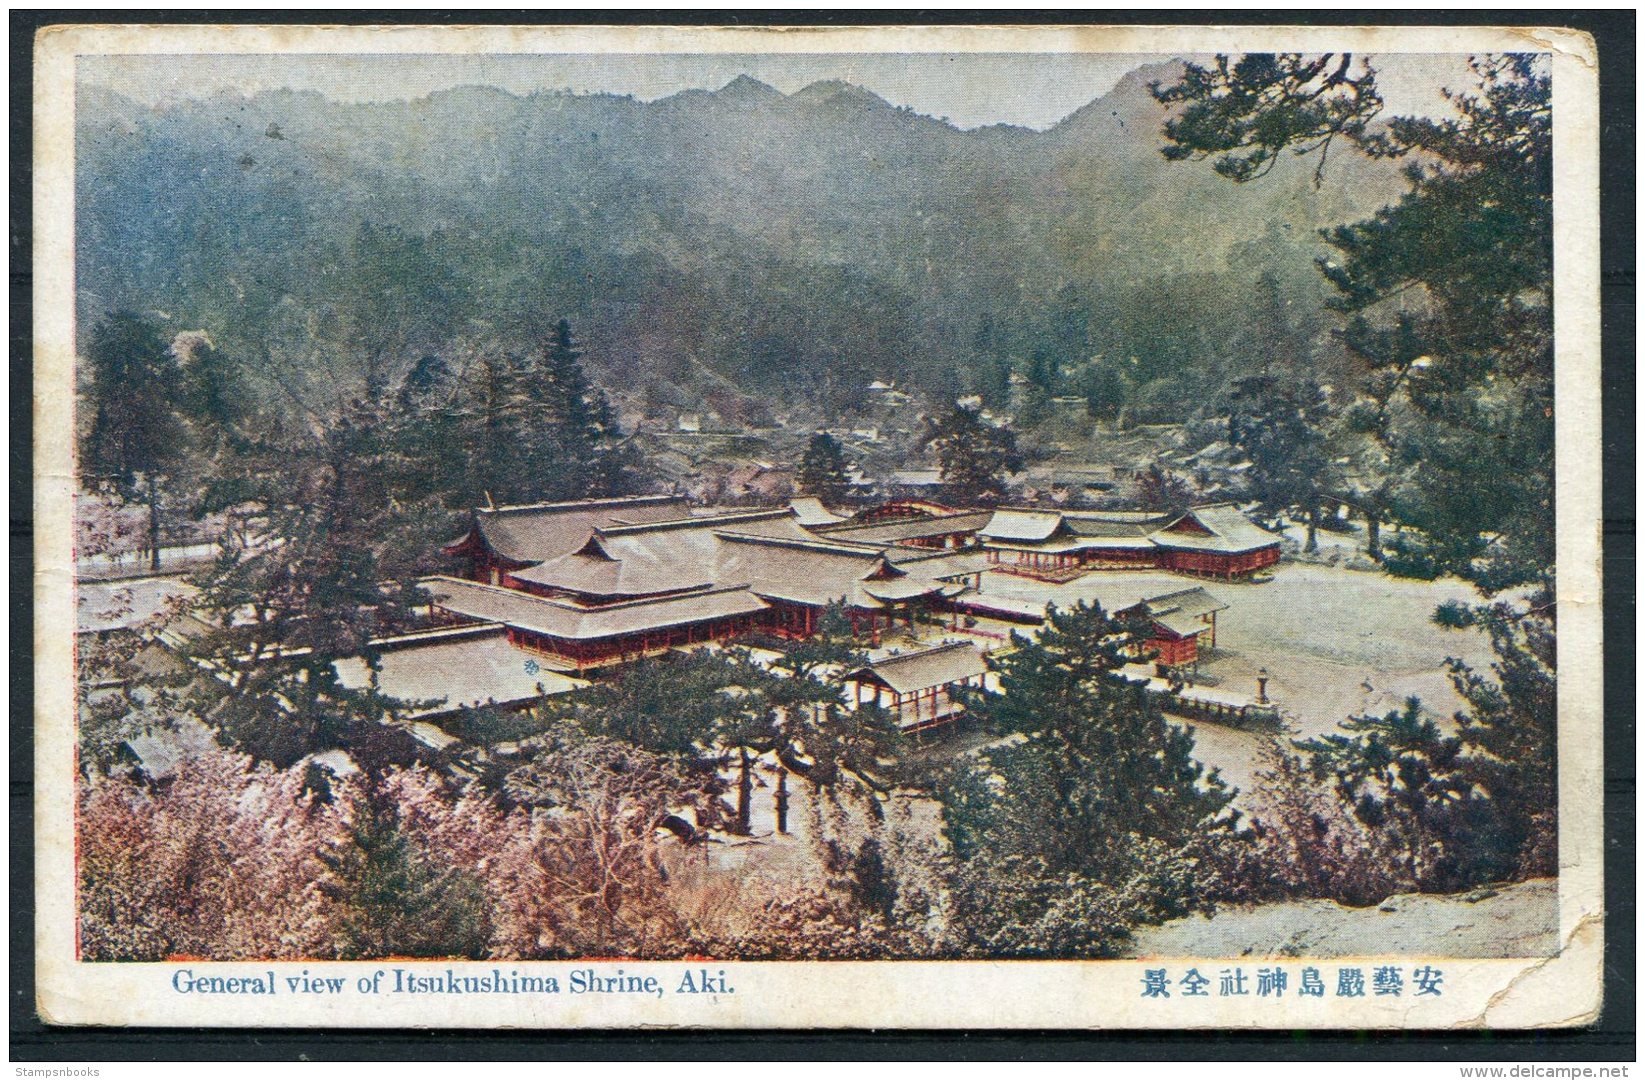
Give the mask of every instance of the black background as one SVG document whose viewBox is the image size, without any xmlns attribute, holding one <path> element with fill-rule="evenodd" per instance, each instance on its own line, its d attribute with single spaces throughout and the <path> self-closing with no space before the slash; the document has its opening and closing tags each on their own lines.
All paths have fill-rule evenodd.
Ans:
<svg viewBox="0 0 1645 1081">
<path fill-rule="evenodd" d="M 66 10 L 11 12 L 11 356 L 10 991 L 10 1055 L 13 1061 L 147 1060 L 428 1060 L 747 1059 L 1242 1060 L 1615 1061 L 1635 1058 L 1635 270 L 1635 13 L 1559 10 L 1385 12 L 1192 10 L 1091 13 L 1087 11 L 666 11 L 479 12 L 118 11 Z M 810 25 L 1141 23 L 1156 24 L 1478 25 L 1559 26 L 1589 31 L 1598 42 L 1600 60 L 1604 523 L 1604 797 L 1606 922 L 1605 999 L 1601 1020 L 1589 1029 L 1552 1032 L 994 1032 L 559 1032 L 528 1034 L 441 1030 L 318 1030 L 75 1029 L 44 1025 L 34 1011 L 32 535 L 32 44 L 38 27 L 61 23 L 492 23 Z"/>
</svg>

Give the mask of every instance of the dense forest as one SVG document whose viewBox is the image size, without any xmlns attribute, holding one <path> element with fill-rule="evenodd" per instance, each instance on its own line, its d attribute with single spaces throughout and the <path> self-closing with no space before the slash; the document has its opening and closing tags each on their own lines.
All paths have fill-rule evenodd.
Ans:
<svg viewBox="0 0 1645 1081">
<path fill-rule="evenodd" d="M 406 103 L 340 104 L 313 93 L 228 94 L 152 110 L 88 84 L 78 99 L 78 273 L 81 332 L 112 310 L 158 311 L 174 329 L 205 330 L 223 351 L 290 382 L 335 381 L 338 366 L 536 340 L 546 314 L 577 326 L 600 382 L 633 388 L 635 409 L 778 393 L 842 411 L 872 378 L 1002 399 L 1010 368 L 1029 372 L 1048 392 L 1134 400 L 1141 416 L 1176 421 L 1235 372 L 1272 359 L 1342 362 L 1323 334 L 1320 228 L 1366 216 L 1401 188 L 1395 165 L 1363 158 L 1316 181 L 1308 164 L 1285 161 L 1265 185 L 1230 185 L 1208 170 L 1176 168 L 1158 153 L 1162 109 L 1147 87 L 1182 70 L 1164 63 L 1132 72 L 1111 91 L 1043 133 L 1002 125 L 963 131 L 844 83 L 822 82 L 788 96 L 750 78 L 649 103 L 626 97 L 458 88 Z M 1286 334 L 1273 334 L 1275 304 L 1288 315 Z"/>
</svg>

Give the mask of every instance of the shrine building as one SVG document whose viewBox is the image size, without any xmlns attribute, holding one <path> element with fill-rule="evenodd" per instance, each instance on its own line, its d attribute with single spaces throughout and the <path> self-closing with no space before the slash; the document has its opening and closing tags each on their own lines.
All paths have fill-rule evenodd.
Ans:
<svg viewBox="0 0 1645 1081">
<path fill-rule="evenodd" d="M 951 599 L 973 588 L 983 568 L 978 556 L 819 536 L 801 525 L 793 508 L 693 514 L 684 499 L 644 497 L 475 510 L 469 530 L 444 550 L 467 561 L 465 576 L 439 575 L 424 580 L 437 619 L 501 623 L 510 641 L 538 653 L 562 671 L 579 672 L 629 661 L 685 645 L 729 639 L 758 629 L 794 638 L 811 636 L 829 605 L 841 605 L 855 632 L 873 636 L 900 623 L 910 626 L 925 612 L 955 619 Z"/>
</svg>

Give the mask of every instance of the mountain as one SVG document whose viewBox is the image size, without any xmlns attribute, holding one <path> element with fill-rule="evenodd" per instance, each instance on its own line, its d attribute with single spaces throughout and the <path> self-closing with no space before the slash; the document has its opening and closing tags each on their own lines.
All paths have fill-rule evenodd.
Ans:
<svg viewBox="0 0 1645 1081">
<path fill-rule="evenodd" d="M 1261 182 L 1235 186 L 1200 164 L 1165 162 L 1158 149 L 1164 113 L 1147 88 L 1181 70 L 1173 63 L 1134 70 L 1111 91 L 1042 133 L 1003 125 L 964 131 L 847 83 L 826 80 L 788 95 L 745 75 L 715 91 L 689 90 L 649 103 L 625 97 L 459 87 L 407 102 L 340 104 L 313 93 L 224 94 L 153 110 L 90 85 L 77 98 L 78 302 L 82 329 L 114 308 L 166 311 L 179 327 L 204 328 L 242 355 L 303 365 L 318 332 L 335 354 L 376 334 L 399 352 L 458 350 L 485 341 L 516 346 L 558 316 L 572 319 L 604 381 L 658 401 L 698 402 L 708 393 L 755 398 L 797 391 L 840 405 L 871 378 L 895 378 L 944 392 L 976 386 L 987 366 L 1037 360 L 1051 373 L 1101 354 L 1133 364 L 1131 377 L 1168 406 L 1181 370 L 1206 384 L 1239 367 L 1255 278 L 1266 269 L 1284 284 L 1300 319 L 1318 321 L 1322 288 L 1312 268 L 1319 228 L 1367 216 L 1401 190 L 1392 165 L 1343 156 L 1315 189 L 1309 164 L 1288 161 Z"/>
</svg>

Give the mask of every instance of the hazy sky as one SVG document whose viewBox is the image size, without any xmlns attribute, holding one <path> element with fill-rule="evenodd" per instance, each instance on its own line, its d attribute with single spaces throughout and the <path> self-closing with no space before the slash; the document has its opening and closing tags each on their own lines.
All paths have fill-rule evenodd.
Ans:
<svg viewBox="0 0 1645 1081">
<path fill-rule="evenodd" d="M 691 88 L 714 89 L 745 73 L 788 93 L 823 79 L 841 79 L 868 88 L 890 102 L 967 127 L 1003 122 L 1044 129 L 1110 89 L 1128 70 L 1171 57 L 1129 54 L 876 54 L 417 55 L 383 56 L 297 55 L 81 56 L 79 77 L 149 104 L 207 95 L 225 88 L 249 93 L 283 87 L 319 91 L 338 101 L 373 101 L 415 98 L 456 85 L 488 85 L 523 94 L 542 89 L 629 94 L 648 101 Z M 1439 88 L 1468 86 L 1465 55 L 1382 54 L 1372 58 L 1390 115 L 1430 112 L 1443 108 Z"/>
</svg>

